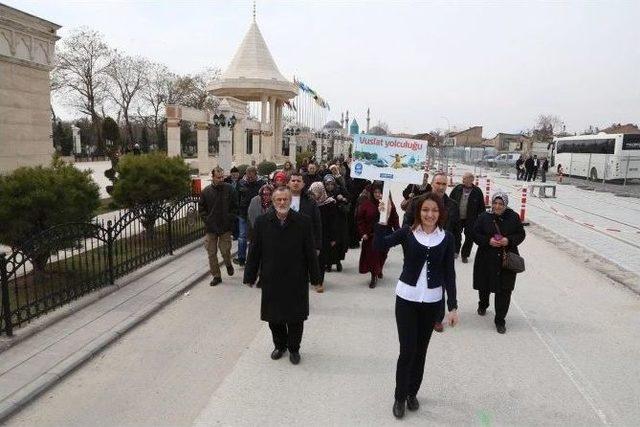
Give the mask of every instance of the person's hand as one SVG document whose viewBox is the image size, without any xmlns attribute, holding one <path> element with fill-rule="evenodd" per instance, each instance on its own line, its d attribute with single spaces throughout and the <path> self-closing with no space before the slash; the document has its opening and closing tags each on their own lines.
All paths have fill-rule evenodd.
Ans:
<svg viewBox="0 0 640 427">
<path fill-rule="evenodd" d="M 414 193 L 410 193 L 408 198 L 410 198 L 414 197 Z"/>
<path fill-rule="evenodd" d="M 253 288 L 255 284 L 256 283 L 246 283 L 244 284 L 251 288 Z"/>
<path fill-rule="evenodd" d="M 368 236 L 369 235 L 365 234 L 362 236 L 362 240 L 364 241 L 368 240 Z"/>
<path fill-rule="evenodd" d="M 334 247 L 336 245 L 336 241 L 331 241 L 330 244 L 330 246 Z"/>
<path fill-rule="evenodd" d="M 459 317 L 456 308 L 448 313 L 448 322 L 451 327 L 455 327 L 459 322 Z"/>
<path fill-rule="evenodd" d="M 318 257 L 320 254 L 320 250 L 318 249 L 316 251 Z"/>
<path fill-rule="evenodd" d="M 338 194 L 337 199 L 340 201 L 342 201 L 347 200 L 343 197 L 345 196 L 339 195 Z"/>
<path fill-rule="evenodd" d="M 381 213 L 385 212 L 385 202 L 381 201 L 380 200 L 378 208 Z"/>
<path fill-rule="evenodd" d="M 509 240 L 505 237 L 503 237 L 500 241 L 501 246 L 505 247 L 508 246 L 509 242 Z"/>
<path fill-rule="evenodd" d="M 502 245 L 501 241 L 498 241 L 496 240 L 492 237 L 489 241 L 490 246 L 498 248 L 498 247 L 502 247 Z"/>
</svg>

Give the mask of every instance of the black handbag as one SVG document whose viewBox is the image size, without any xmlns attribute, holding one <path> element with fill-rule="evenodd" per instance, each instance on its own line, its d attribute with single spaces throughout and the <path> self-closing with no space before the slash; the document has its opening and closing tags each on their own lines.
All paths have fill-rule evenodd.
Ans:
<svg viewBox="0 0 640 427">
<path fill-rule="evenodd" d="M 502 253 L 502 268 L 511 271 L 515 273 L 521 273 L 525 271 L 525 262 L 524 258 L 517 254 L 513 252 L 508 251 L 503 248 Z M 494 219 L 494 224 L 499 234 L 502 235 L 499 227 L 496 221 Z"/>
</svg>

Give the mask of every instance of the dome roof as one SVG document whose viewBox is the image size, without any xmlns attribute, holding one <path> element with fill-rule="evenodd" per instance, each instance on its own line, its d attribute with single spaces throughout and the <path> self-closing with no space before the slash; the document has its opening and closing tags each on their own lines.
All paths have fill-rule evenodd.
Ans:
<svg viewBox="0 0 640 427">
<path fill-rule="evenodd" d="M 324 125 L 325 130 L 326 129 L 341 129 L 344 127 L 340 125 L 340 123 L 334 120 L 332 120 L 328 122 Z"/>
<path fill-rule="evenodd" d="M 379 126 L 374 126 L 369 130 L 368 134 L 373 135 L 379 136 L 383 136 L 387 135 L 387 133 L 385 129 Z"/>
<path fill-rule="evenodd" d="M 208 89 L 216 96 L 234 96 L 246 100 L 259 100 L 262 94 L 270 94 L 285 99 L 292 98 L 298 94 L 298 87 L 287 80 L 280 72 L 257 25 L 254 20 L 234 56 L 229 66 L 222 75 L 220 79 L 209 84 Z"/>
</svg>

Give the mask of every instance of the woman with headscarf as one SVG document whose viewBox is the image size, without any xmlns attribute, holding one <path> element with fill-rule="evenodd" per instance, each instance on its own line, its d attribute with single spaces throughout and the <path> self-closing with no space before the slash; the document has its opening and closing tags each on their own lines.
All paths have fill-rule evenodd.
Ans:
<svg viewBox="0 0 640 427">
<path fill-rule="evenodd" d="M 265 214 L 272 204 L 272 200 L 271 198 L 274 188 L 271 184 L 264 184 L 259 190 L 257 195 L 251 199 L 248 209 L 247 217 L 249 229 L 248 234 L 248 240 L 251 240 L 255 223 L 258 216 Z"/>
<path fill-rule="evenodd" d="M 339 186 L 332 175 L 326 175 L 323 180 L 324 186 L 328 196 L 333 198 L 336 202 L 337 207 L 336 222 L 335 226 L 337 231 L 336 236 L 336 245 L 332 248 L 330 261 L 326 268 L 327 272 L 331 271 L 332 265 L 336 263 L 336 268 L 338 272 L 342 271 L 342 266 L 341 261 L 345 259 L 345 255 L 348 249 L 348 217 L 350 210 L 350 206 L 348 194 L 345 189 Z"/>
<path fill-rule="evenodd" d="M 506 332 L 505 318 L 509 308 L 511 295 L 515 285 L 516 273 L 503 267 L 503 258 L 506 252 L 511 252 L 519 254 L 518 247 L 525 239 L 525 231 L 518 214 L 508 207 L 509 198 L 505 192 L 496 192 L 491 199 L 492 212 L 482 212 L 475 223 L 473 235 L 474 240 L 478 247 L 475 257 L 473 275 L 473 288 L 479 292 L 479 300 L 477 312 L 480 316 L 484 316 L 489 305 L 490 294 L 494 293 L 495 316 L 494 321 L 498 333 L 502 334 Z"/>
<path fill-rule="evenodd" d="M 328 196 L 323 183 L 319 182 L 315 182 L 310 185 L 309 194 L 314 200 L 318 206 L 320 212 L 322 228 L 322 243 L 319 256 L 319 262 L 321 278 L 320 283 L 316 288 L 317 293 L 322 293 L 324 290 L 324 273 L 327 267 L 331 265 L 331 257 L 333 248 L 336 244 L 337 236 L 336 220 L 337 214 L 337 205 L 336 200 Z"/>
<path fill-rule="evenodd" d="M 273 184 L 275 188 L 282 186 L 286 186 L 286 185 L 288 181 L 287 174 L 283 171 L 278 171 L 274 174 L 273 179 Z"/>
<path fill-rule="evenodd" d="M 383 277 L 383 268 L 387 255 L 388 251 L 376 249 L 373 245 L 374 225 L 379 222 L 380 217 L 380 213 L 378 209 L 379 203 L 382 197 L 382 185 L 379 183 L 373 183 L 365 191 L 366 195 L 359 204 L 356 214 L 356 223 L 359 234 L 362 239 L 361 251 L 359 265 L 359 273 L 364 274 L 370 273 L 371 277 L 369 285 L 372 289 L 376 287 L 377 280 Z M 393 230 L 399 229 L 399 219 L 394 203 L 390 202 L 390 212 L 387 225 Z"/>
</svg>

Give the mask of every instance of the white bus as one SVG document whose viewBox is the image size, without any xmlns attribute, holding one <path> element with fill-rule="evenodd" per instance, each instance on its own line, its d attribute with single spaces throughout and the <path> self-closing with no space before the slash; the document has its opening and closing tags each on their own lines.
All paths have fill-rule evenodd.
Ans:
<svg viewBox="0 0 640 427">
<path fill-rule="evenodd" d="M 561 164 L 566 175 L 588 178 L 592 180 L 622 180 L 640 178 L 640 134 L 609 134 L 601 133 L 596 135 L 587 135 L 557 138 L 554 139 L 555 165 Z"/>
</svg>

